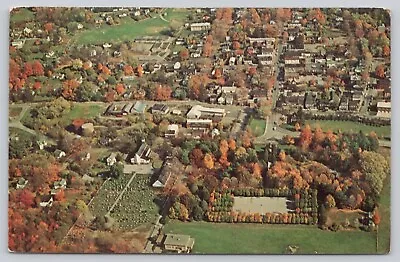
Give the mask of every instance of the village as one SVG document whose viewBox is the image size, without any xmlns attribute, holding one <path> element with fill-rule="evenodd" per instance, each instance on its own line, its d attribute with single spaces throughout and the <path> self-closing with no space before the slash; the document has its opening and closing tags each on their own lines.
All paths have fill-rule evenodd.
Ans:
<svg viewBox="0 0 400 262">
<path fill-rule="evenodd" d="M 43 20 L 12 21 L 10 33 L 9 177 L 10 220 L 29 213 L 46 221 L 27 229 L 18 224 L 8 230 L 15 251 L 106 253 L 275 253 L 340 253 L 345 243 L 339 240 L 331 246 L 307 245 L 303 237 L 308 229 L 316 233 L 316 244 L 334 231 L 369 242 L 355 244 L 355 254 L 366 246 L 378 254 L 388 252 L 385 237 L 375 249 L 375 232 L 381 223 L 379 234 L 388 234 L 387 222 L 380 214 L 384 209 L 390 174 L 391 77 L 390 64 L 390 23 L 384 9 L 372 11 L 361 9 L 353 14 L 347 9 L 328 9 L 198 8 L 184 9 L 162 8 L 95 8 L 56 10 L 35 8 L 16 10 Z M 260 243 L 249 249 L 230 249 L 236 246 L 228 236 L 231 225 L 240 230 L 263 232 L 262 224 L 277 224 L 275 228 L 265 229 L 277 234 L 287 223 L 298 235 L 299 242 L 286 240 L 282 246 L 265 250 Z M 20 246 L 20 232 L 41 232 L 45 226 L 49 231 L 41 236 L 49 245 L 40 247 Z M 220 229 L 224 241 L 214 247 L 208 247 L 207 237 Z M 56 21 L 45 21 L 58 16 L 67 22 L 64 27 Z M 63 12 L 75 18 L 71 22 Z"/>
</svg>

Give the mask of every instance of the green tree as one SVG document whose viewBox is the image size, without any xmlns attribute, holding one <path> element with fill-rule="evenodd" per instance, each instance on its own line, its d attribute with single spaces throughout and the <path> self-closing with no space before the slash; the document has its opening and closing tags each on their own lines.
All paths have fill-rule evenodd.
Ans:
<svg viewBox="0 0 400 262">
<path fill-rule="evenodd" d="M 390 167 L 386 159 L 380 154 L 375 152 L 363 151 L 360 155 L 359 163 L 361 167 L 361 172 L 365 174 L 365 179 L 369 184 L 373 192 L 375 197 L 378 197 L 382 190 L 384 181 L 387 175 L 390 170 Z"/>
<path fill-rule="evenodd" d="M 113 177 L 117 178 L 123 174 L 123 171 L 124 167 L 122 163 L 119 162 L 115 164 L 110 167 L 110 175 Z"/>
</svg>

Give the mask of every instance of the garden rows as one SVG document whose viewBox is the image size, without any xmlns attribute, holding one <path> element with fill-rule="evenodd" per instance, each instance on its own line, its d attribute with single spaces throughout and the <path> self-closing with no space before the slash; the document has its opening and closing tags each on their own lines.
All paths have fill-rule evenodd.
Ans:
<svg viewBox="0 0 400 262">
<path fill-rule="evenodd" d="M 112 218 L 116 220 L 118 228 L 122 230 L 128 230 L 133 229 L 139 226 L 139 225 L 151 222 L 154 218 L 157 212 L 156 207 L 153 201 L 154 197 L 152 190 L 149 186 L 149 177 L 142 175 L 137 175 L 134 180 L 129 186 L 120 199 L 114 208 L 110 213 Z"/>
<path fill-rule="evenodd" d="M 102 188 L 100 189 L 98 193 L 89 206 L 91 213 L 96 217 L 102 217 L 107 214 L 110 209 L 118 197 L 121 192 L 125 187 L 128 182 L 132 176 L 130 175 L 123 175 L 117 179 L 113 179 L 106 181 Z"/>
</svg>

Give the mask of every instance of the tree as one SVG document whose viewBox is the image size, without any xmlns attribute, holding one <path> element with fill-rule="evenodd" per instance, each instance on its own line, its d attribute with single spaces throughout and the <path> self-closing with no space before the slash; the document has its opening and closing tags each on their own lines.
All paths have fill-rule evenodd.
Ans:
<svg viewBox="0 0 400 262">
<path fill-rule="evenodd" d="M 155 90 L 155 100 L 160 101 L 165 101 L 170 99 L 171 97 L 172 90 L 171 89 L 169 86 L 164 86 L 159 85 Z"/>
<path fill-rule="evenodd" d="M 183 49 L 179 52 L 179 56 L 181 60 L 182 61 L 187 60 L 189 57 L 189 50 L 185 48 Z"/>
<path fill-rule="evenodd" d="M 325 135 L 321 128 L 318 126 L 317 126 L 314 132 L 313 141 L 315 145 L 320 145 L 324 142 L 325 138 Z"/>
<path fill-rule="evenodd" d="M 136 69 L 138 76 L 141 77 L 143 75 L 144 71 L 142 65 L 138 65 Z"/>
<path fill-rule="evenodd" d="M 19 196 L 19 200 L 22 205 L 26 208 L 30 208 L 33 207 L 34 203 L 35 195 L 27 189 L 23 189 L 20 193 Z"/>
<path fill-rule="evenodd" d="M 194 148 L 191 153 L 190 156 L 191 161 L 197 166 L 200 167 L 202 166 L 203 162 L 204 155 L 201 149 L 198 148 Z"/>
<path fill-rule="evenodd" d="M 77 80 L 73 79 L 69 80 L 65 80 L 63 83 L 63 85 L 62 96 L 66 99 L 71 99 L 71 100 L 75 99 L 75 89 L 79 86 L 79 82 Z"/>
<path fill-rule="evenodd" d="M 236 148 L 236 141 L 232 138 L 231 137 L 228 141 L 228 146 L 230 150 L 234 151 Z"/>
<path fill-rule="evenodd" d="M 208 42 L 204 44 L 203 49 L 203 56 L 208 57 L 210 57 L 211 56 L 213 51 L 212 44 L 213 43 L 208 43 Z"/>
<path fill-rule="evenodd" d="M 33 74 L 37 76 L 43 76 L 44 74 L 44 69 L 41 63 L 39 62 L 41 61 L 35 60 L 32 65 Z"/>
<path fill-rule="evenodd" d="M 390 51 L 391 53 L 390 47 L 388 45 L 384 45 L 383 48 L 383 56 L 385 57 L 389 57 L 390 55 Z"/>
<path fill-rule="evenodd" d="M 378 209 L 374 209 L 376 210 L 374 211 L 372 219 L 375 225 L 377 226 L 379 225 L 381 221 L 381 217 L 379 212 Z"/>
<path fill-rule="evenodd" d="M 122 174 L 123 176 L 124 165 L 122 163 L 118 162 L 119 163 L 116 163 L 110 167 L 110 176 L 117 178 L 121 176 Z"/>
<path fill-rule="evenodd" d="M 205 154 L 203 161 L 204 166 L 208 169 L 213 169 L 214 167 L 214 161 L 213 157 L 210 153 L 206 153 L 208 154 Z"/>
<path fill-rule="evenodd" d="M 206 175 L 203 182 L 204 187 L 209 191 L 207 192 L 211 192 L 218 188 L 219 184 L 219 182 L 217 178 L 215 176 L 211 175 Z"/>
<path fill-rule="evenodd" d="M 336 203 L 334 197 L 330 194 L 328 194 L 325 199 L 325 206 L 328 208 L 332 208 L 336 206 Z"/>
<path fill-rule="evenodd" d="M 124 72 L 125 76 L 129 76 L 133 75 L 134 71 L 132 66 L 127 64 L 127 65 L 124 66 Z"/>
<path fill-rule="evenodd" d="M 380 154 L 375 152 L 363 151 L 360 155 L 359 163 L 361 167 L 361 172 L 365 174 L 365 179 L 369 184 L 375 197 L 378 197 L 381 192 L 383 188 L 384 181 L 390 169 L 390 167 L 386 159 Z"/>
<path fill-rule="evenodd" d="M 299 140 L 299 144 L 303 150 L 309 149 L 308 148 L 311 143 L 313 136 L 311 128 L 308 124 L 306 125 L 305 125 L 300 134 Z"/>
<path fill-rule="evenodd" d="M 375 72 L 376 76 L 382 79 L 385 78 L 385 73 L 384 66 L 385 65 L 381 64 L 377 66 L 375 70 Z"/>
</svg>

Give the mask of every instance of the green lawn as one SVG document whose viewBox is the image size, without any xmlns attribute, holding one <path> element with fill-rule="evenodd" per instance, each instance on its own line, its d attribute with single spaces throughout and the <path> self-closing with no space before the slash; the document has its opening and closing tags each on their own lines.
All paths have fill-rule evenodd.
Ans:
<svg viewBox="0 0 400 262">
<path fill-rule="evenodd" d="M 10 21 L 13 22 L 23 22 L 30 21 L 34 19 L 34 13 L 31 11 L 25 8 L 16 8 L 12 10 L 10 14 Z"/>
<path fill-rule="evenodd" d="M 127 40 L 132 40 L 138 36 L 149 35 L 159 35 L 169 29 L 170 21 L 175 21 L 183 23 L 189 11 L 185 9 L 166 9 L 167 15 L 163 17 L 168 21 L 162 20 L 159 15 L 153 14 L 153 17 L 139 21 L 135 21 L 131 19 L 124 21 L 120 25 L 110 26 L 105 26 L 100 29 L 96 28 L 88 30 L 76 35 L 76 42 L 79 44 L 89 44 L 109 42 L 119 42 Z"/>
<path fill-rule="evenodd" d="M 391 126 L 383 126 L 379 127 L 371 126 L 364 124 L 356 122 L 348 121 L 341 121 L 321 120 L 306 120 L 306 124 L 308 124 L 313 128 L 315 128 L 318 124 L 325 132 L 329 129 L 333 131 L 334 132 L 336 132 L 340 130 L 343 132 L 351 131 L 355 132 L 359 132 L 360 130 L 367 134 L 373 131 L 380 137 L 390 137 L 391 131 Z"/>
<path fill-rule="evenodd" d="M 345 231 L 335 232 L 322 230 L 312 226 L 288 225 L 235 224 L 219 224 L 203 222 L 184 222 L 170 221 L 163 230 L 167 233 L 176 233 L 187 234 L 195 238 L 194 253 L 221 254 L 283 254 L 289 245 L 295 245 L 299 247 L 298 253 L 303 254 L 314 254 L 316 250 L 320 254 L 366 254 L 375 253 L 375 233 L 359 231 Z"/>
<path fill-rule="evenodd" d="M 266 127 L 266 121 L 261 119 L 251 119 L 249 123 L 249 127 L 253 135 L 256 137 L 263 135 Z"/>
<path fill-rule="evenodd" d="M 91 119 L 95 117 L 100 115 L 105 109 L 104 105 L 94 104 L 78 103 L 74 103 L 73 106 L 69 112 L 65 115 L 65 120 L 69 122 L 70 122 L 75 119 L 80 118 L 87 119 Z"/>
<path fill-rule="evenodd" d="M 380 205 L 379 209 L 381 217 L 381 224 L 379 225 L 378 236 L 378 252 L 381 253 L 386 253 L 390 251 L 390 231 L 391 223 L 390 214 L 391 216 L 390 209 L 390 202 L 391 182 L 390 173 L 389 175 L 386 179 L 386 182 L 384 186 L 383 190 L 381 194 Z"/>
</svg>

